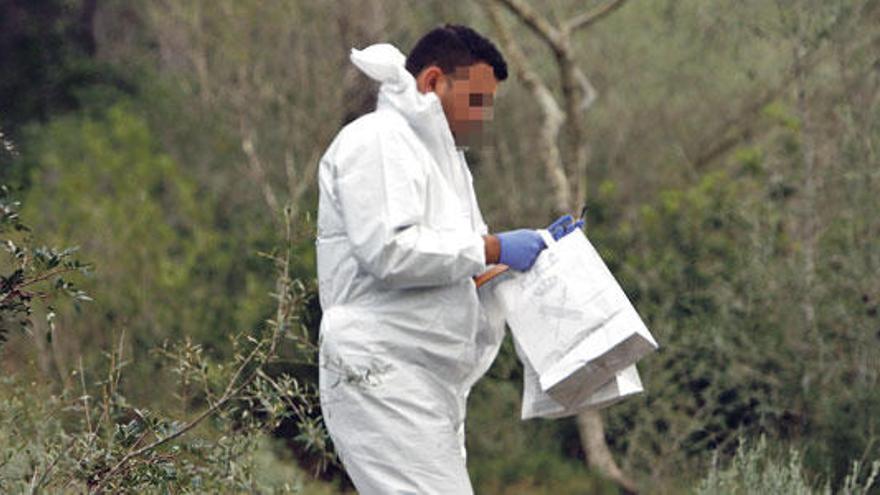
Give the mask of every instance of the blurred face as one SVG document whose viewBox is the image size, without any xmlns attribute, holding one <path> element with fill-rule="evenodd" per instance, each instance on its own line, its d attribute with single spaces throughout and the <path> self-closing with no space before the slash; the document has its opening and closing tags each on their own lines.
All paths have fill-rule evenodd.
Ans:
<svg viewBox="0 0 880 495">
<path fill-rule="evenodd" d="M 483 141 L 485 126 L 493 119 L 493 105 L 498 83 L 491 66 L 482 61 L 472 65 L 457 67 L 453 73 L 444 74 L 438 66 L 430 66 L 422 70 L 417 79 L 418 90 L 424 93 L 433 91 L 439 98 L 449 126 L 458 145 L 480 145 Z"/>
</svg>

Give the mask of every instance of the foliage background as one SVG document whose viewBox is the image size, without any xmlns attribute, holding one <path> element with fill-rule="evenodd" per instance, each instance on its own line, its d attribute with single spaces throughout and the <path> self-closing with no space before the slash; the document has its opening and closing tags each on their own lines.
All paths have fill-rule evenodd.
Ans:
<svg viewBox="0 0 880 495">
<path fill-rule="evenodd" d="M 714 0 L 634 0 L 575 39 L 576 57 L 598 91 L 598 100 L 582 118 L 589 137 L 587 232 L 663 346 L 640 366 L 647 393 L 606 411 L 606 437 L 619 463 L 646 491 L 670 493 L 717 488 L 752 467 L 734 457 L 742 440 L 767 442 L 754 455 L 783 460 L 767 464 L 814 489 L 844 490 L 854 460 L 866 466 L 880 457 L 880 156 L 880 3 L 870 0 Z M 348 49 L 388 40 L 406 51 L 423 32 L 441 22 L 463 22 L 495 37 L 481 2 L 379 0 L 326 2 L 46 0 L 35 2 L 4 0 L 0 4 L 0 180 L 13 189 L 37 243 L 79 246 L 78 257 L 96 264 L 94 273 L 79 282 L 94 300 L 84 305 L 60 300 L 51 311 L 37 303 L 30 330 L 10 333 L 2 348 L 1 431 L 15 429 L 40 463 L 40 446 L 83 427 L 52 412 L 80 387 L 77 369 L 97 383 L 115 345 L 130 359 L 117 391 L 133 404 L 186 418 L 204 405 L 198 394 L 170 393 L 181 377 L 154 351 L 166 342 L 196 342 L 212 367 L 234 359 L 237 332 L 265 335 L 274 310 L 275 271 L 259 254 L 286 245 L 292 254 L 290 273 L 312 292 L 300 302 L 300 322 L 313 337 L 321 314 L 314 295 L 315 166 L 339 127 L 372 107 L 375 89 L 347 62 Z M 585 467 L 574 421 L 518 420 L 521 372 L 508 341 L 492 370 L 471 395 L 468 429 L 469 467 L 478 493 L 615 493 L 615 487 Z M 534 123 L 539 108 L 513 76 L 498 96 L 493 147 L 469 154 L 484 215 L 493 230 L 544 225 L 553 218 L 549 183 L 537 162 Z M 300 480 L 305 490 L 332 493 L 349 488 L 337 466 L 313 477 L 314 457 L 301 441 L 302 423 L 285 422 L 254 434 L 212 422 L 193 432 L 215 446 L 232 438 L 240 453 L 212 457 L 211 467 L 247 455 L 264 463 L 247 489 Z M 506 20 L 543 78 L 558 81 L 553 56 L 510 15 Z M 314 367 L 301 361 L 299 343 L 282 344 L 270 374 L 314 381 Z M 532 5 L 552 19 L 564 19 L 600 2 L 553 0 Z M 29 475 L 28 465 L 0 462 L 0 480 Z M 285 205 L 294 217 L 292 239 L 285 239 Z M 3 432 L 0 452 L 18 446 Z"/>
</svg>

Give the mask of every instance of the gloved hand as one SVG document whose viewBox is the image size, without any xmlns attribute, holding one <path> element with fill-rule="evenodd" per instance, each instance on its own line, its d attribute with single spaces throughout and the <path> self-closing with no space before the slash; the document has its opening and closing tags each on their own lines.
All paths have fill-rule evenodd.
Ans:
<svg viewBox="0 0 880 495">
<path fill-rule="evenodd" d="M 585 220 L 581 219 L 575 222 L 572 216 L 567 214 L 562 216 L 552 223 L 547 229 L 551 234 L 555 240 L 558 240 L 577 229 L 582 228 Z"/>
<path fill-rule="evenodd" d="M 547 246 L 538 232 L 530 229 L 520 229 L 512 231 L 504 232 L 495 235 L 499 239 L 500 249 L 499 262 L 504 264 L 517 271 L 527 271 L 534 263 L 539 253 Z"/>
</svg>

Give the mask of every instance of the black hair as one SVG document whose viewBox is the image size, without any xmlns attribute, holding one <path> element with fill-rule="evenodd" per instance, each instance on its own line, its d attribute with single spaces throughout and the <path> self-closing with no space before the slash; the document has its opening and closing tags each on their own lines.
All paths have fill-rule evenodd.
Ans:
<svg viewBox="0 0 880 495">
<path fill-rule="evenodd" d="M 495 45 L 489 40 L 467 26 L 450 24 L 446 24 L 432 30 L 423 36 L 414 46 L 406 60 L 406 68 L 415 78 L 425 67 L 436 65 L 446 74 L 453 73 L 456 67 L 469 66 L 480 62 L 484 62 L 492 67 L 495 78 L 499 81 L 505 80 L 508 74 L 506 61 Z"/>
</svg>

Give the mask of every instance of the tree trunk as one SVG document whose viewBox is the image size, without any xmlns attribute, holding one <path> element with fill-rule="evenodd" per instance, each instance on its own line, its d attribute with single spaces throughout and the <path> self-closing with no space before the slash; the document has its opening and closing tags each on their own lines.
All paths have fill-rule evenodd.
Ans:
<svg viewBox="0 0 880 495">
<path fill-rule="evenodd" d="M 577 417 L 577 423 L 580 441 L 586 455 L 587 464 L 592 468 L 600 472 L 617 483 L 625 493 L 636 494 L 637 490 L 635 483 L 626 476 L 616 463 L 609 449 L 605 438 L 603 422 L 600 411 L 590 410 L 580 413 Z"/>
<path fill-rule="evenodd" d="M 542 121 L 539 136 L 542 161 L 554 191 L 553 206 L 557 213 L 571 213 L 577 211 L 586 197 L 587 190 L 586 168 L 589 152 L 584 127 L 581 122 L 581 114 L 596 99 L 595 91 L 584 73 L 578 68 L 571 49 L 571 36 L 577 30 L 592 24 L 620 7 L 626 0 L 611 0 L 603 6 L 575 17 L 567 23 L 557 28 L 522 0 L 496 0 L 496 3 L 504 6 L 544 41 L 554 52 L 560 73 L 563 101 L 561 105 L 542 79 L 530 66 L 527 59 L 504 23 L 497 4 L 491 4 L 486 9 L 498 33 L 500 41 L 518 78 L 532 94 L 541 109 Z M 601 413 L 597 411 L 587 411 L 578 415 L 577 420 L 580 441 L 589 466 L 617 483 L 625 493 L 637 493 L 635 483 L 626 476 L 616 463 L 607 445 Z M 567 155 L 572 166 L 565 168 L 558 136 L 563 124 L 569 133 L 572 148 Z"/>
</svg>

